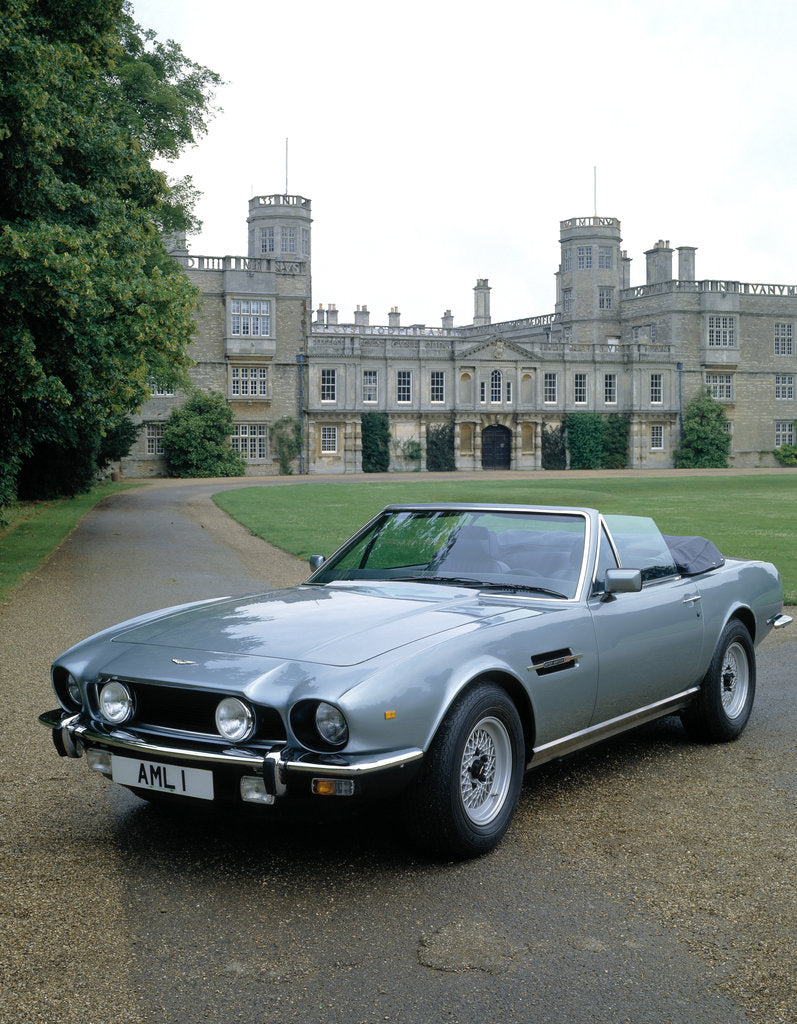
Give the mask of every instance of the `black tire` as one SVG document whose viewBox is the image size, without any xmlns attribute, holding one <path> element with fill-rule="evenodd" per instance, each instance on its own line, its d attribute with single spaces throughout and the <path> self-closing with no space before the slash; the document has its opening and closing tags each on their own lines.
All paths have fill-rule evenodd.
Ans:
<svg viewBox="0 0 797 1024">
<path fill-rule="evenodd" d="M 494 848 L 506 832 L 517 805 L 525 768 L 525 750 L 523 728 L 516 708 L 506 691 L 492 682 L 481 682 L 466 691 L 455 701 L 441 725 L 425 759 L 421 773 L 404 796 L 404 821 L 411 836 L 426 852 L 459 859 L 477 856 Z"/>
<path fill-rule="evenodd" d="M 726 742 L 737 738 L 743 731 L 750 716 L 754 700 L 756 683 L 756 662 L 754 646 L 747 628 L 738 620 L 731 620 L 722 632 L 709 669 L 702 683 L 700 691 L 694 703 L 681 712 L 681 718 L 689 734 L 696 739 L 709 742 Z"/>
</svg>

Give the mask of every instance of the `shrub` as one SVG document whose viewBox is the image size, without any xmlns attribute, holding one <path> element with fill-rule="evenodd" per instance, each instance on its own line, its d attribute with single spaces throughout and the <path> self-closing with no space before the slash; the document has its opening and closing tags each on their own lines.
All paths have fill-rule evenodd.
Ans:
<svg viewBox="0 0 797 1024">
<path fill-rule="evenodd" d="M 567 464 L 566 453 L 565 424 L 557 426 L 543 425 L 541 439 L 541 461 L 543 469 L 554 470 L 565 469 Z"/>
<path fill-rule="evenodd" d="M 426 467 L 428 471 L 452 471 L 456 469 L 454 443 L 454 424 L 450 422 L 443 424 L 428 425 L 426 433 Z"/>
<path fill-rule="evenodd" d="M 34 444 L 30 455 L 23 459 L 17 482 L 17 496 L 22 500 L 50 500 L 60 497 L 73 497 L 78 494 L 87 492 L 94 484 L 97 476 L 100 441 L 94 429 L 85 425 L 65 424 L 63 436 L 58 443 L 44 442 Z"/>
<path fill-rule="evenodd" d="M 601 468 L 603 455 L 604 421 L 600 414 L 591 412 L 580 412 L 567 415 L 566 426 L 567 446 L 570 456 L 570 468 L 576 470 L 592 470 Z"/>
<path fill-rule="evenodd" d="M 678 468 L 727 468 L 730 445 L 730 435 L 725 428 L 727 423 L 725 413 L 720 403 L 716 401 L 707 390 L 691 401 L 684 411 L 682 436 L 680 444 L 674 454 L 674 465 Z"/>
<path fill-rule="evenodd" d="M 370 412 L 361 414 L 362 458 L 362 469 L 364 473 L 388 472 L 390 464 L 390 427 L 388 414 L 381 412 Z"/>
<path fill-rule="evenodd" d="M 292 473 L 291 463 L 300 453 L 302 440 L 300 423 L 292 417 L 283 417 L 270 426 L 269 435 L 272 451 L 276 453 L 281 475 L 288 475 Z"/>
<path fill-rule="evenodd" d="M 163 446 L 169 474 L 180 477 L 242 476 L 245 472 L 245 461 L 239 453 L 233 450 L 230 441 L 234 416 L 222 393 L 214 392 L 205 393 L 194 389 L 183 408 L 173 410 L 165 424 L 163 436 Z"/>
</svg>

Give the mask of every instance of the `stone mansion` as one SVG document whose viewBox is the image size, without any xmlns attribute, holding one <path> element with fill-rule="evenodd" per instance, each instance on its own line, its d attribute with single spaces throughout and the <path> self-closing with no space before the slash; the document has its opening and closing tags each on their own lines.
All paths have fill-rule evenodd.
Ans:
<svg viewBox="0 0 797 1024">
<path fill-rule="evenodd" d="M 646 253 L 645 284 L 631 285 L 631 260 L 621 248 L 620 221 L 608 216 L 562 220 L 554 311 L 508 322 L 492 323 L 488 280 L 476 281 L 472 323 L 456 327 L 448 310 L 438 326 L 401 325 L 398 309 L 390 310 L 386 324 L 371 324 L 369 309 L 358 306 L 352 321 L 342 322 L 334 305 L 313 310 L 311 291 L 311 202 L 296 195 L 265 195 L 249 200 L 247 256 L 202 257 L 176 246 L 172 254 L 201 292 L 197 333 L 190 347 L 194 384 L 225 393 L 235 415 L 232 444 L 244 457 L 251 475 L 277 474 L 279 467 L 269 441 L 269 426 L 286 415 L 302 422 L 303 450 L 293 471 L 307 473 L 350 473 L 362 470 L 361 414 L 374 410 L 389 414 L 393 469 L 425 467 L 426 427 L 453 424 L 457 469 L 541 469 L 541 430 L 571 412 L 621 413 L 629 418 L 629 468 L 670 468 L 685 405 L 706 386 L 725 407 L 731 438 L 731 464 L 738 467 L 774 466 L 773 448 L 794 441 L 797 286 L 697 279 L 695 249 L 659 241 Z M 164 421 L 182 398 L 153 384 L 153 394 L 139 414 L 144 429 L 121 470 L 136 477 L 164 474 L 161 439 Z M 404 455 L 410 441 L 420 444 L 420 460 L 410 466 Z"/>
</svg>

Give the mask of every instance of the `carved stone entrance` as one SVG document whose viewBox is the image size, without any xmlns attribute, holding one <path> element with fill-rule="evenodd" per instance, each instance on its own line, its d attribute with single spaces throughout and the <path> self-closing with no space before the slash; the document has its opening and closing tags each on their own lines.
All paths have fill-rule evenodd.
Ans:
<svg viewBox="0 0 797 1024">
<path fill-rule="evenodd" d="M 498 425 L 492 425 L 485 428 L 482 432 L 482 469 L 511 469 L 511 458 L 512 436 L 511 432 L 508 428 Z"/>
</svg>

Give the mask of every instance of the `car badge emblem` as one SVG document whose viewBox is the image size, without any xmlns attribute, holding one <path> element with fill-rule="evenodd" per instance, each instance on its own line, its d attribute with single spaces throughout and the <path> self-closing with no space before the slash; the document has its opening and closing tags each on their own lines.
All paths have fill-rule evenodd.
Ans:
<svg viewBox="0 0 797 1024">
<path fill-rule="evenodd" d="M 172 662 L 177 665 L 195 665 L 196 663 L 195 661 L 172 658 Z"/>
</svg>

